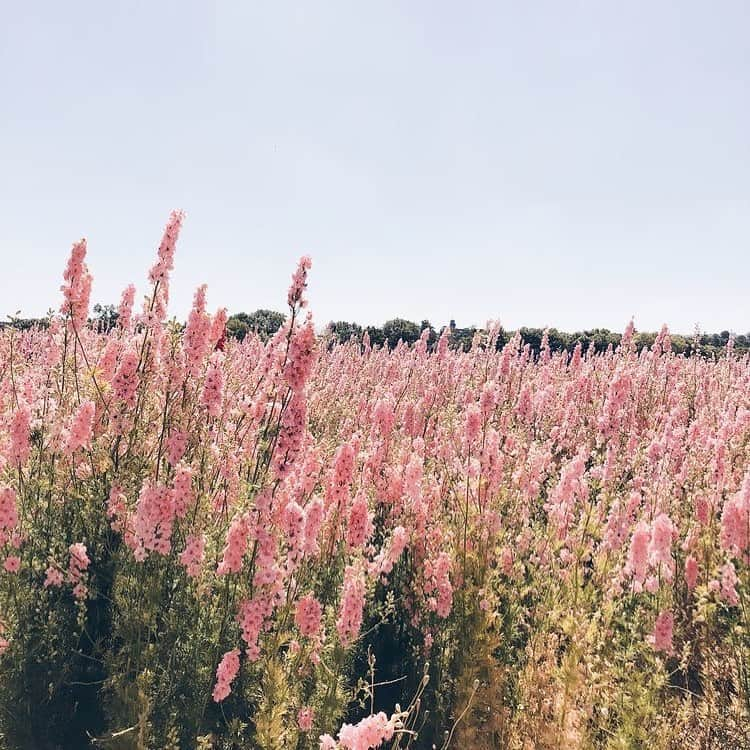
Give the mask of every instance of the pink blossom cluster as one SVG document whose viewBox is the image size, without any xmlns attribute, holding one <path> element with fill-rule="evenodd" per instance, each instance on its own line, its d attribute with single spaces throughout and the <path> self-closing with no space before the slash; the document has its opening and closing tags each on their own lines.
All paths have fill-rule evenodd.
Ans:
<svg viewBox="0 0 750 750">
<path fill-rule="evenodd" d="M 336 627 L 342 644 L 347 647 L 358 637 L 362 623 L 365 600 L 365 581 L 362 571 L 355 566 L 350 565 L 346 567 L 339 609 L 339 615 L 336 621 Z"/>
<path fill-rule="evenodd" d="M 0 486 L 0 546 L 6 544 L 10 539 L 10 534 L 14 530 L 18 523 L 17 497 L 16 492 L 11 486 Z"/>
<path fill-rule="evenodd" d="M 234 649 L 225 653 L 216 670 L 216 682 L 212 694 L 214 702 L 222 702 L 231 692 L 231 684 L 234 680 L 239 670 L 240 663 L 239 659 L 240 653 L 239 649 Z"/>
<path fill-rule="evenodd" d="M 302 636 L 310 638 L 314 638 L 320 633 L 322 610 L 320 603 L 311 592 L 298 600 L 296 607 L 295 616 L 295 622 Z"/>
<path fill-rule="evenodd" d="M 85 583 L 85 576 L 91 561 L 88 556 L 86 546 L 79 542 L 70 545 L 69 550 L 70 555 L 67 576 L 67 581 L 73 585 L 73 593 L 76 598 L 80 600 L 85 598 L 88 593 L 88 589 Z"/>
<path fill-rule="evenodd" d="M 92 282 L 92 278 L 85 263 L 86 251 L 86 240 L 81 240 L 73 245 L 64 276 L 65 282 L 61 288 L 64 298 L 60 311 L 69 318 L 75 329 L 80 332 L 86 324 L 88 313 Z"/>
<path fill-rule="evenodd" d="M 88 400 L 82 403 L 73 416 L 66 440 L 66 449 L 68 453 L 73 453 L 81 448 L 88 447 L 91 438 L 96 407 L 93 401 Z"/>
<path fill-rule="evenodd" d="M 392 739 L 397 728 L 397 719 L 393 716 L 389 718 L 383 711 L 366 717 L 355 725 L 344 723 L 338 733 L 338 743 L 329 735 L 322 735 L 320 739 L 320 750 L 373 750 Z"/>
</svg>

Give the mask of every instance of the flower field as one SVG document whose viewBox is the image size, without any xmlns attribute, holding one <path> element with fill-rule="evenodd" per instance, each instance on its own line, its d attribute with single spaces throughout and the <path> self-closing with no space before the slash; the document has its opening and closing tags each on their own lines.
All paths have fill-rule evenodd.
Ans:
<svg viewBox="0 0 750 750">
<path fill-rule="evenodd" d="M 84 241 L 74 245 L 63 277 L 62 304 L 47 329 L 3 329 L 0 342 L 0 748 L 232 748 L 354 750 L 373 748 L 749 748 L 750 727 L 750 358 L 728 351 L 719 359 L 674 355 L 665 328 L 650 349 L 636 351 L 631 324 L 617 350 L 533 354 L 518 337 L 499 349 L 493 327 L 478 335 L 468 353 L 452 348 L 447 330 L 433 346 L 426 339 L 390 350 L 356 342 L 334 345 L 316 333 L 304 301 L 311 261 L 303 257 L 290 282 L 287 321 L 271 340 L 225 338 L 226 311 L 207 312 L 205 287 L 199 287 L 186 325 L 168 320 L 169 280 L 183 216 L 175 211 L 166 226 L 142 304 L 128 286 L 113 330 L 99 333 L 88 320 L 91 285 Z"/>
</svg>

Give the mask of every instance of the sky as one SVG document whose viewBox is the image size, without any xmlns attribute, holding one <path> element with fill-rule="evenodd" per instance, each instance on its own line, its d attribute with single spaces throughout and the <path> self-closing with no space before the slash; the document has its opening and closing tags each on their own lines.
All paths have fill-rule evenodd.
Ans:
<svg viewBox="0 0 750 750">
<path fill-rule="evenodd" d="M 94 283 L 92 302 L 116 303 L 125 285 L 136 282 L 140 294 L 171 208 L 187 211 L 173 275 L 170 312 L 184 319 L 197 285 L 207 282 L 209 305 L 233 312 L 283 308 L 290 276 L 300 255 L 311 255 L 310 308 L 318 325 L 337 319 L 377 325 L 394 316 L 462 326 L 498 319 L 507 327 L 552 326 L 571 331 L 601 326 L 621 331 L 632 316 L 639 330 L 655 330 L 666 322 L 673 331 L 750 331 L 750 2 L 725 0 L 453 2 L 435 0 L 296 2 L 286 1 L 15 2 L 0 0 L 0 314 L 38 315 L 60 304 L 62 275 L 71 244 L 85 235 Z"/>
</svg>

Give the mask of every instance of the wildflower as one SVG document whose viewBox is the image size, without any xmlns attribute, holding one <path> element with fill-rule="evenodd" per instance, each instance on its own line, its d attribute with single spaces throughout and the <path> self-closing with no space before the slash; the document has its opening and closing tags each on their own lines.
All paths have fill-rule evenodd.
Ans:
<svg viewBox="0 0 750 750">
<path fill-rule="evenodd" d="M 187 324 L 183 336 L 183 344 L 188 375 L 194 376 L 199 372 L 210 345 L 211 322 L 210 317 L 206 312 L 206 284 L 197 288 L 194 296 L 193 305 L 188 317 Z"/>
<path fill-rule="evenodd" d="M 690 589 L 694 589 L 696 585 L 699 571 L 697 561 L 692 555 L 685 559 L 685 579 L 689 590 Z"/>
<path fill-rule="evenodd" d="M 372 522 L 367 503 L 364 493 L 360 492 L 355 499 L 350 510 L 347 527 L 347 544 L 350 549 L 359 549 L 366 543 L 372 533 Z"/>
<path fill-rule="evenodd" d="M 671 550 L 673 538 L 676 533 L 676 528 L 670 519 L 666 514 L 662 513 L 654 518 L 651 527 L 651 536 L 648 549 L 650 565 L 655 568 L 661 566 L 662 576 L 671 581 L 673 571 L 673 560 Z"/>
<path fill-rule="evenodd" d="M 217 703 L 222 701 L 231 693 L 231 684 L 235 678 L 239 669 L 239 659 L 240 651 L 236 648 L 225 653 L 216 671 L 216 683 L 212 693 L 213 699 Z"/>
<path fill-rule="evenodd" d="M 221 410 L 224 386 L 224 375 L 221 368 L 222 354 L 217 352 L 211 357 L 207 374 L 204 383 L 203 392 L 201 398 L 201 402 L 206 408 L 209 415 L 213 417 L 219 416 Z"/>
<path fill-rule="evenodd" d="M 314 712 L 312 708 L 308 707 L 299 708 L 297 715 L 297 721 L 299 729 L 304 732 L 308 732 L 312 729 L 314 718 Z"/>
<path fill-rule="evenodd" d="M 349 646 L 359 634 L 362 622 L 365 592 L 365 583 L 361 570 L 354 566 L 350 565 L 346 567 L 339 612 L 339 616 L 336 622 L 336 626 L 342 645 Z"/>
<path fill-rule="evenodd" d="M 152 551 L 162 555 L 168 555 L 171 549 L 171 539 L 175 514 L 174 490 L 163 485 L 148 482 L 143 485 L 137 502 L 133 525 L 135 549 L 137 559 L 143 560 L 147 552 Z"/>
<path fill-rule="evenodd" d="M 185 453 L 188 441 L 188 432 L 177 430 L 170 434 L 166 441 L 167 458 L 170 464 L 174 466 L 182 459 Z"/>
<path fill-rule="evenodd" d="M 177 518 L 184 518 L 188 510 L 194 499 L 192 489 L 192 471 L 188 466 L 180 465 L 176 469 L 173 484 L 173 493 L 174 513 Z"/>
<path fill-rule="evenodd" d="M 135 295 L 135 285 L 129 284 L 122 293 L 120 302 L 118 308 L 118 317 L 117 322 L 121 329 L 127 331 L 130 329 L 132 318 L 132 311 Z"/>
<path fill-rule="evenodd" d="M 205 535 L 201 534 L 192 534 L 187 537 L 184 550 L 178 556 L 179 562 L 184 566 L 189 577 L 197 577 L 200 573 L 202 563 L 204 558 L 205 540 Z"/>
<path fill-rule="evenodd" d="M 304 552 L 309 555 L 317 555 L 319 551 L 319 547 L 317 541 L 318 534 L 324 518 L 323 500 L 319 497 L 315 497 L 307 506 L 305 514 L 304 541 Z"/>
<path fill-rule="evenodd" d="M 724 601 L 731 606 L 737 606 L 740 602 L 739 595 L 736 588 L 739 581 L 734 565 L 731 561 L 724 564 L 721 569 L 721 578 L 720 582 L 721 588 L 721 596 Z"/>
<path fill-rule="evenodd" d="M 223 553 L 222 559 L 217 569 L 217 575 L 224 575 L 231 572 L 236 573 L 240 571 L 242 566 L 242 559 L 247 548 L 247 542 L 249 534 L 248 521 L 245 515 L 239 515 L 234 518 L 227 534 L 227 541 Z"/>
<path fill-rule="evenodd" d="M 13 530 L 18 523 L 18 516 L 16 504 L 16 493 L 13 488 L 6 486 L 0 486 L 0 541 L 6 533 Z"/>
<path fill-rule="evenodd" d="M 64 273 L 64 283 L 61 287 L 64 297 L 64 301 L 60 309 L 61 313 L 68 316 L 75 329 L 80 332 L 85 325 L 88 315 L 92 278 L 85 263 L 86 249 L 86 240 L 83 239 L 73 245 L 66 269 Z"/>
<path fill-rule="evenodd" d="M 347 750 L 372 750 L 381 746 L 382 742 L 387 742 L 393 737 L 395 729 L 395 718 L 389 719 L 383 711 L 364 718 L 357 725 L 344 724 L 339 731 L 339 745 Z"/>
<path fill-rule="evenodd" d="M 670 655 L 674 653 L 673 642 L 673 634 L 674 618 L 671 612 L 667 611 L 662 611 L 657 617 L 652 634 L 649 639 L 655 650 L 664 652 Z"/>
<path fill-rule="evenodd" d="M 298 305 L 303 308 L 306 304 L 306 300 L 302 297 L 307 285 L 307 273 L 312 264 L 311 259 L 307 256 L 303 256 L 300 260 L 297 268 L 292 277 L 292 282 L 288 292 L 288 303 L 289 307 L 293 308 Z"/>
<path fill-rule="evenodd" d="M 626 572 L 631 575 L 637 583 L 642 584 L 645 578 L 648 569 L 649 557 L 649 547 L 651 536 L 649 525 L 642 521 L 636 527 L 631 538 L 626 568 Z"/>
<path fill-rule="evenodd" d="M 24 464 L 30 455 L 31 448 L 29 440 L 30 436 L 30 423 L 31 417 L 29 408 L 25 405 L 20 405 L 14 414 L 11 422 L 10 429 L 11 444 L 9 454 L 10 460 L 15 464 Z"/>
<path fill-rule="evenodd" d="M 285 378 L 293 391 L 302 391 L 310 375 L 314 363 L 315 347 L 315 335 L 312 323 L 309 319 L 305 324 L 294 331 L 290 340 L 288 355 L 284 371 Z"/>
<path fill-rule="evenodd" d="M 741 490 L 724 503 L 721 519 L 721 529 L 720 540 L 722 548 L 738 556 L 750 550 L 750 472 L 745 476 Z"/>
<path fill-rule="evenodd" d="M 69 431 L 66 443 L 66 450 L 71 454 L 80 448 L 88 447 L 91 438 L 95 411 L 95 404 L 91 401 L 84 401 L 78 408 L 73 418 Z"/>
<path fill-rule="evenodd" d="M 43 585 L 46 588 L 51 586 L 58 587 L 62 585 L 64 581 L 64 576 L 62 571 L 58 568 L 54 566 L 49 566 L 46 571 L 46 576 Z"/>
<path fill-rule="evenodd" d="M 297 602 L 295 614 L 295 622 L 301 634 L 306 637 L 314 637 L 319 634 L 321 626 L 322 609 L 320 604 L 313 594 L 310 593 L 303 597 Z"/>
</svg>

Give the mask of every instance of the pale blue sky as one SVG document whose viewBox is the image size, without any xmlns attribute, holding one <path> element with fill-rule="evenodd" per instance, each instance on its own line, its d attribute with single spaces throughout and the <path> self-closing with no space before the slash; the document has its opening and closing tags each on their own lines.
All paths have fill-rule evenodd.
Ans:
<svg viewBox="0 0 750 750">
<path fill-rule="evenodd" d="M 0 313 L 38 314 L 59 303 L 61 276 L 71 242 L 86 235 L 96 301 L 115 302 L 127 282 L 143 283 L 170 208 L 183 207 L 188 213 L 173 272 L 172 312 L 184 317 L 197 284 L 208 282 L 210 305 L 249 311 L 259 307 L 283 308 L 288 279 L 300 254 L 314 257 L 309 297 L 317 323 L 340 318 L 375 324 L 396 316 L 466 325 L 497 317 L 507 326 L 550 325 L 569 330 L 599 326 L 621 330 L 633 314 L 640 330 L 669 323 L 673 330 L 750 330 L 750 2 L 431 2 L 416 0 L 365 2 L 19 2 L 0 0 Z"/>
</svg>

